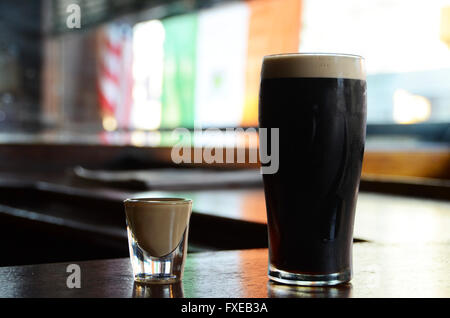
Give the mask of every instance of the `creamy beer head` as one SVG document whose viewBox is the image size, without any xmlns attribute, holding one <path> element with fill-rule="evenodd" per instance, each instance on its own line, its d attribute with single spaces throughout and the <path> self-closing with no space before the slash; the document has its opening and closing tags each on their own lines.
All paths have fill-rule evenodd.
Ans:
<svg viewBox="0 0 450 318">
<path fill-rule="evenodd" d="M 139 246 L 152 256 L 157 257 L 161 257 L 170 253 L 178 246 L 188 226 L 190 216 L 192 207 L 192 201 L 188 199 L 176 198 L 141 198 L 137 199 L 128 199 L 124 201 L 127 221 L 127 223 L 133 235 Z"/>
<path fill-rule="evenodd" d="M 263 62 L 261 74 L 261 79 L 276 78 L 337 78 L 365 80 L 366 75 L 364 63 L 364 59 L 360 56 L 355 55 L 343 54 L 299 53 L 294 53 L 290 54 L 281 54 L 265 56 Z"/>
</svg>

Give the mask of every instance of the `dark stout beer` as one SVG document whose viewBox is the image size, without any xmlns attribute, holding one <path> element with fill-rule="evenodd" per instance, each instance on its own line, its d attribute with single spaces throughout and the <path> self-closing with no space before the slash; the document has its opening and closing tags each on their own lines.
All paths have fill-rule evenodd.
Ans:
<svg viewBox="0 0 450 318">
<path fill-rule="evenodd" d="M 332 285 L 350 280 L 352 263 L 352 242 L 355 207 L 364 150 L 366 111 L 366 83 L 362 57 L 348 55 L 291 54 L 265 57 L 262 70 L 259 106 L 259 122 L 261 128 L 279 128 L 279 170 L 274 174 L 263 175 L 268 221 L 269 243 L 269 277 L 279 282 L 310 285 Z"/>
</svg>

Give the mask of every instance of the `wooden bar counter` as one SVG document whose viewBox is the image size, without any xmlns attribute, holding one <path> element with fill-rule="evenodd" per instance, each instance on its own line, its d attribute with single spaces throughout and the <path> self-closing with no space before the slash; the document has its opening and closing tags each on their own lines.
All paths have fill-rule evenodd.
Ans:
<svg viewBox="0 0 450 318">
<path fill-rule="evenodd" d="M 408 297 L 450 297 L 450 267 L 448 256 L 450 252 L 450 244 L 425 244 L 421 245 L 401 244 L 356 243 L 354 247 L 354 278 L 350 283 L 329 287 L 302 287 L 283 285 L 270 282 L 267 277 L 267 249 L 259 249 L 213 252 L 189 254 L 182 283 L 169 285 L 140 285 L 133 282 L 129 258 L 77 262 L 81 270 L 81 288 L 68 288 L 66 283 L 70 273 L 65 272 L 69 263 L 61 263 L 6 267 L 0 268 L 0 297 L 141 297 L 232 298 L 301 297 L 326 298 L 343 297 L 371 298 Z"/>
<path fill-rule="evenodd" d="M 77 210 L 64 210 L 61 202 L 57 207 L 66 212 L 53 215 L 52 205 L 35 206 L 16 208 L 8 206 L 8 196 L 12 196 L 16 188 L 4 187 L 4 205 L 1 211 L 3 216 L 16 220 L 10 224 L 26 221 L 31 224 L 47 224 L 46 230 L 60 227 L 58 234 L 77 235 L 81 238 L 92 235 L 93 239 L 79 246 L 96 251 L 95 258 L 87 261 L 83 258 L 75 259 L 69 245 L 60 250 L 72 257 L 67 261 L 47 261 L 42 264 L 0 267 L 0 298 L 57 297 L 121 297 L 252 298 L 281 297 L 355 297 L 359 298 L 412 297 L 450 297 L 450 201 L 436 200 L 361 192 L 358 199 L 355 224 L 353 253 L 354 277 L 350 283 L 332 287 L 299 287 L 276 284 L 267 279 L 268 248 L 248 248 L 249 242 L 254 233 L 259 233 L 257 239 L 264 245 L 265 213 L 264 194 L 262 189 L 223 190 L 188 192 L 138 192 L 132 193 L 91 191 L 39 184 L 37 197 L 42 203 L 45 194 L 52 195 L 52 203 L 61 191 L 80 201 L 94 197 L 105 201 L 85 201 L 97 208 L 91 211 L 81 204 Z M 134 197 L 163 196 L 182 196 L 194 199 L 194 207 L 189 237 L 211 240 L 211 235 L 219 232 L 206 233 L 207 226 L 217 224 L 223 241 L 234 240 L 239 249 L 231 248 L 203 252 L 199 250 L 188 253 L 184 279 L 181 284 L 167 285 L 138 285 L 133 282 L 129 258 L 124 257 L 127 253 L 125 227 L 121 225 L 124 218 L 122 200 L 129 195 Z M 118 258 L 100 257 L 98 249 L 88 245 L 102 237 L 108 242 L 117 237 L 117 243 L 126 251 Z M 69 264 L 79 264 L 81 271 L 81 288 L 68 288 L 66 283 L 70 273 L 66 271 Z M 96 212 L 109 216 L 100 221 L 87 216 Z M 72 198 L 67 204 L 76 205 Z M 112 222 L 116 217 L 120 222 Z"/>
</svg>

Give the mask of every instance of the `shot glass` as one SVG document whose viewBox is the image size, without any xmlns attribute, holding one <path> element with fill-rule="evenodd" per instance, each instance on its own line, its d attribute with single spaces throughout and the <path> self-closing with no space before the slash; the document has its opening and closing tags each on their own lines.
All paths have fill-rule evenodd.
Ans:
<svg viewBox="0 0 450 318">
<path fill-rule="evenodd" d="M 192 209 L 192 200 L 180 198 L 137 198 L 124 200 L 131 265 L 135 281 L 141 283 L 159 283 L 164 284 L 178 282 L 182 280 L 187 249 L 189 222 Z"/>
</svg>

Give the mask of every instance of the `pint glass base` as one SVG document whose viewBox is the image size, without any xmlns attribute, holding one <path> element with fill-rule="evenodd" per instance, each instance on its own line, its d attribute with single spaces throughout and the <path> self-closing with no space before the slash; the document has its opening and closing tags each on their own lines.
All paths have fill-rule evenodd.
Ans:
<svg viewBox="0 0 450 318">
<path fill-rule="evenodd" d="M 334 273 L 328 274 L 307 274 L 293 273 L 277 269 L 277 268 L 270 264 L 269 269 L 268 277 L 272 280 L 279 283 L 294 285 L 305 286 L 329 286 L 336 285 L 347 282 L 351 280 L 352 274 L 351 269 L 347 269 L 341 272 Z"/>
</svg>

